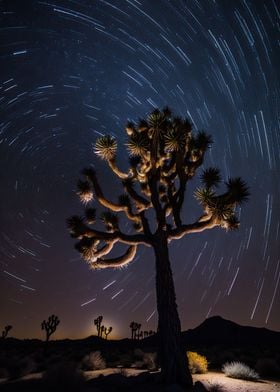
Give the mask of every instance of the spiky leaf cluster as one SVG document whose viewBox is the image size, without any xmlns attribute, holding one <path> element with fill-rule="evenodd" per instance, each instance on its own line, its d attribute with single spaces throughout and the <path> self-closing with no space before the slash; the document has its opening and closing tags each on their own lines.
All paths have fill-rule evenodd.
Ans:
<svg viewBox="0 0 280 392">
<path fill-rule="evenodd" d="M 176 151 L 183 150 L 185 146 L 186 142 L 186 135 L 182 132 L 179 130 L 175 128 L 172 129 L 167 131 L 166 135 L 165 136 L 165 146 L 167 151 L 172 151 L 170 152 Z"/>
<path fill-rule="evenodd" d="M 83 235 L 85 231 L 84 225 L 84 221 L 82 217 L 78 216 L 73 216 L 68 219 L 67 220 L 67 225 L 70 233 L 72 237 L 77 238 Z"/>
<path fill-rule="evenodd" d="M 218 195 L 214 192 L 213 187 L 218 185 L 221 179 L 220 177 L 219 170 L 215 168 L 209 168 L 202 173 L 201 180 L 207 188 L 198 188 L 195 192 L 195 197 L 203 206 L 206 216 L 214 218 L 221 226 L 227 230 L 233 230 L 238 229 L 240 223 L 235 213 L 236 206 L 239 205 L 248 200 L 249 194 L 247 185 L 239 178 L 231 178 L 225 183 L 227 190 L 224 194 Z"/>
<path fill-rule="evenodd" d="M 201 204 L 205 207 L 211 205 L 213 202 L 215 195 L 215 194 L 211 189 L 207 188 L 198 188 L 195 192 L 195 194 L 194 194 L 196 198 L 199 202 Z"/>
<path fill-rule="evenodd" d="M 221 180 L 220 172 L 219 169 L 211 167 L 207 169 L 206 169 L 201 176 L 201 179 L 203 183 L 206 187 L 207 188 L 217 187 L 219 184 Z"/>
<path fill-rule="evenodd" d="M 231 201 L 238 204 L 241 204 L 247 201 L 248 201 L 250 193 L 246 184 L 240 177 L 236 177 L 238 178 L 233 178 L 229 179 L 226 183 L 226 185 L 228 189 L 229 196 Z"/>
<path fill-rule="evenodd" d="M 89 182 L 87 181 L 83 181 L 79 180 L 77 186 L 77 193 L 82 203 L 86 204 L 92 200 L 93 198 L 93 194 L 91 186 Z"/>
<path fill-rule="evenodd" d="M 115 139 L 111 136 L 110 135 L 106 135 L 101 137 L 96 141 L 94 152 L 102 159 L 108 161 L 115 158 L 117 149 L 117 143 Z"/>
<path fill-rule="evenodd" d="M 143 132 L 139 133 L 133 133 L 127 143 L 127 147 L 130 155 L 132 156 L 139 157 L 144 156 L 146 155 L 149 149 L 150 140 L 146 137 L 148 136 Z"/>
</svg>

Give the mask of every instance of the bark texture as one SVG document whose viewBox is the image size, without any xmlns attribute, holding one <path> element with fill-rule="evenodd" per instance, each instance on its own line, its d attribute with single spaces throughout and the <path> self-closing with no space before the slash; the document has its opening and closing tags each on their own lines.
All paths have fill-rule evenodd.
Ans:
<svg viewBox="0 0 280 392">
<path fill-rule="evenodd" d="M 166 384 L 172 384 L 176 383 L 188 387 L 193 386 L 192 377 L 189 370 L 186 353 L 181 340 L 181 325 L 177 308 L 175 291 L 172 272 L 170 262 L 166 235 L 163 232 L 159 237 L 154 247 L 156 262 L 156 290 L 157 300 L 159 339 L 159 355 L 162 377 L 162 381 Z"/>
</svg>

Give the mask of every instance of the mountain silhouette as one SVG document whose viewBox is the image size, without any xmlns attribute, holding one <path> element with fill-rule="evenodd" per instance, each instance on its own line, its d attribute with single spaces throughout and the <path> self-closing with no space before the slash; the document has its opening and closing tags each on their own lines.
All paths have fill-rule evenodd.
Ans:
<svg viewBox="0 0 280 392">
<path fill-rule="evenodd" d="M 280 332 L 272 331 L 265 328 L 261 328 L 246 326 L 242 326 L 236 323 L 218 316 L 214 316 L 207 319 L 197 327 L 184 332 L 182 332 L 183 340 L 185 344 L 214 344 L 237 345 L 248 345 L 254 344 L 271 345 L 280 344 Z"/>
</svg>

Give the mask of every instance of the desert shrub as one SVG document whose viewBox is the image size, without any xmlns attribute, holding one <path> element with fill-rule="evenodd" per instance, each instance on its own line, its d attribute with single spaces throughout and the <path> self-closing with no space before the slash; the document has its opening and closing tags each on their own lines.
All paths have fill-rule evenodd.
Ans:
<svg viewBox="0 0 280 392">
<path fill-rule="evenodd" d="M 195 352 L 188 351 L 187 354 L 189 364 L 189 368 L 192 374 L 199 373 L 199 374 L 206 373 L 208 370 L 208 362 L 205 356 L 203 356 Z"/>
<path fill-rule="evenodd" d="M 148 369 L 149 370 L 155 370 L 157 368 L 156 361 L 157 354 L 156 353 L 146 352 L 148 353 L 144 353 L 143 358 L 144 367 Z"/>
<path fill-rule="evenodd" d="M 84 357 L 82 362 L 82 366 L 84 370 L 96 370 L 105 369 L 106 367 L 106 363 L 100 352 L 101 351 L 94 351 Z"/>
<path fill-rule="evenodd" d="M 262 376 L 271 377 L 279 377 L 280 375 L 280 367 L 276 361 L 274 359 L 270 358 L 262 358 L 258 360 L 256 364 L 256 369 L 258 373 Z"/>
<path fill-rule="evenodd" d="M 54 391 L 58 390 L 60 391 L 75 392 L 79 392 L 83 390 L 85 383 L 85 379 L 81 371 L 78 370 L 76 364 L 68 362 L 64 362 L 52 367 L 45 372 L 43 376 L 43 382 L 48 391 L 50 388 Z"/>
<path fill-rule="evenodd" d="M 246 380 L 250 380 L 255 381 L 259 379 L 259 376 L 257 372 L 245 364 L 241 362 L 230 362 L 232 363 L 227 363 L 223 365 L 222 370 L 225 374 L 227 376 L 233 378 L 241 379 Z"/>
</svg>

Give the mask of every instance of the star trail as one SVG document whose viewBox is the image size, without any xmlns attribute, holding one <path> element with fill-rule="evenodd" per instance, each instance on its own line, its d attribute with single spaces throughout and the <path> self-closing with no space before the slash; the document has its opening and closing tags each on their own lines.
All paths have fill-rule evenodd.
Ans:
<svg viewBox="0 0 280 392">
<path fill-rule="evenodd" d="M 120 167 L 127 168 L 125 123 L 143 117 L 156 107 L 170 106 L 176 115 L 190 118 L 195 130 L 205 130 L 212 135 L 214 141 L 203 167 L 218 166 L 224 178 L 241 176 L 250 186 L 250 201 L 239 210 L 241 225 L 239 231 L 227 233 L 219 229 L 191 235 L 171 243 L 170 250 L 179 310 L 183 329 L 194 328 L 207 317 L 218 315 L 242 324 L 280 330 L 279 306 L 280 254 L 280 180 L 279 83 L 279 8 L 276 1 L 239 0 L 235 1 L 209 0 L 100 0 L 0 1 L 0 156 L 1 162 L 0 295 L 1 325 L 13 324 L 12 335 L 21 338 L 42 337 L 40 322 L 54 313 L 62 320 L 55 337 L 82 337 L 95 333 L 94 319 L 101 314 L 113 328 L 112 337 L 126 337 L 130 335 L 129 323 L 135 319 L 146 330 L 157 330 L 154 259 L 152 252 L 143 248 L 127 269 L 91 271 L 75 250 L 66 228 L 66 217 L 83 211 L 76 194 L 76 184 L 82 168 L 94 164 L 107 195 L 118 194 L 120 189 L 110 170 L 93 153 L 94 142 L 101 135 L 110 134 L 118 139 L 118 162 Z M 190 183 L 184 205 L 184 219 L 188 223 L 198 216 L 201 209 L 192 195 L 200 182 L 197 178 Z"/>
</svg>

